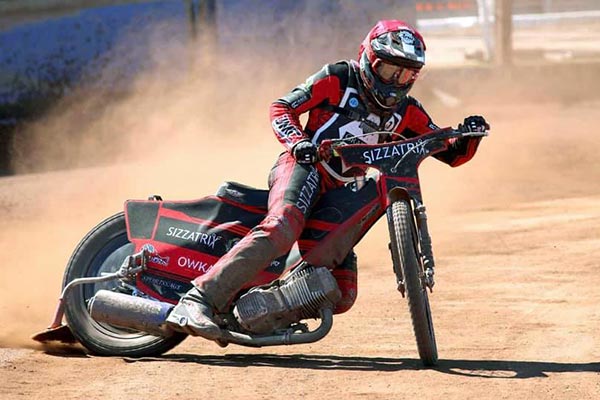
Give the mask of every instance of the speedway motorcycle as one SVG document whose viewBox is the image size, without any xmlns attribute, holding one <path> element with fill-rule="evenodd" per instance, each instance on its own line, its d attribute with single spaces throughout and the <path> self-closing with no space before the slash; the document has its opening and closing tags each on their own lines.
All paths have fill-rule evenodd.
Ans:
<svg viewBox="0 0 600 400">
<path fill-rule="evenodd" d="M 222 327 L 222 335 L 215 341 L 222 346 L 235 344 L 254 347 L 308 343 L 320 340 L 330 331 L 333 321 L 333 309 L 341 294 L 330 270 L 338 266 L 379 218 L 386 214 L 389 227 L 391 257 L 399 291 L 407 299 L 420 358 L 426 366 L 436 365 L 438 356 L 428 293 L 434 287 L 434 261 L 425 208 L 422 199 L 417 167 L 426 158 L 448 148 L 449 139 L 471 136 L 487 136 L 485 132 L 462 132 L 447 128 L 410 139 L 370 145 L 355 139 L 328 140 L 322 143 L 347 166 L 367 167 L 368 173 L 341 187 L 325 194 L 317 203 L 296 246 L 269 266 L 234 298 L 229 312 L 215 316 Z M 265 217 L 269 192 L 226 181 L 214 195 L 191 201 L 167 201 L 155 195 L 146 200 L 126 200 L 124 211 L 105 220 L 90 231 L 77 246 L 66 267 L 58 308 L 51 326 L 33 338 L 39 342 L 76 340 L 94 354 L 138 357 L 159 355 L 175 347 L 188 336 L 177 328 L 186 325 L 185 319 L 169 325 L 165 320 L 181 296 L 191 288 L 191 280 L 204 273 L 254 226 Z M 309 319 L 317 319 L 318 326 L 309 328 Z M 367 135 L 389 135 L 389 132 L 374 132 Z"/>
</svg>

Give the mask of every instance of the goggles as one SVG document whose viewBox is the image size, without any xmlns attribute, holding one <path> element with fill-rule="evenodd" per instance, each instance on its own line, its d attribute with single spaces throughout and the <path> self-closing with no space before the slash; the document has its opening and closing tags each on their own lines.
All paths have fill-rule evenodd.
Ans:
<svg viewBox="0 0 600 400">
<path fill-rule="evenodd" d="M 377 74 L 384 82 L 384 83 L 402 86 L 412 83 L 416 80 L 420 72 L 420 69 L 412 69 L 410 68 L 392 64 L 377 59 L 374 64 L 374 69 Z"/>
</svg>

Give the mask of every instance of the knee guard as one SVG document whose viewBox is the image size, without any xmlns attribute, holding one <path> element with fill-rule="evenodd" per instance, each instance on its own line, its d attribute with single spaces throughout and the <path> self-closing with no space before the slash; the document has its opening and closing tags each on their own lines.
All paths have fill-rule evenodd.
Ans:
<svg viewBox="0 0 600 400">
<path fill-rule="evenodd" d="M 349 310 L 355 302 L 357 297 L 357 257 L 353 250 L 352 250 L 340 265 L 333 270 L 332 273 L 338 284 L 338 286 L 342 294 L 342 298 L 337 302 L 334 311 L 335 314 L 340 314 Z"/>
</svg>

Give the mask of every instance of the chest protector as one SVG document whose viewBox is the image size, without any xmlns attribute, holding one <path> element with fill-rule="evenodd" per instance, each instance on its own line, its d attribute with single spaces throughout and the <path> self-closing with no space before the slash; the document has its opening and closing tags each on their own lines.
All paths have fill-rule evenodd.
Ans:
<svg viewBox="0 0 600 400">
<path fill-rule="evenodd" d="M 348 143 L 362 143 L 373 144 L 383 141 L 384 137 L 370 133 L 377 131 L 396 131 L 402 119 L 402 110 L 407 107 L 403 104 L 395 112 L 382 116 L 369 112 L 359 93 L 359 84 L 356 71 L 351 63 L 346 62 L 348 66 L 348 82 L 339 104 L 323 104 L 318 107 L 320 113 L 324 111 L 331 113 L 331 117 L 326 120 L 315 132 L 308 132 L 313 143 L 317 144 L 326 139 L 343 139 Z M 363 171 L 347 168 L 339 158 L 333 158 L 328 162 L 321 162 L 324 168 L 335 178 L 342 181 L 351 181 L 353 176 L 358 173 L 362 175 Z"/>
</svg>

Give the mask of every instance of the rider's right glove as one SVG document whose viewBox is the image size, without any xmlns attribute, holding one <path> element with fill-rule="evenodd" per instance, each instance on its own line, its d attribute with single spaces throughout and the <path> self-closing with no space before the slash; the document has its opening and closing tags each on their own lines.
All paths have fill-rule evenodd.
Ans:
<svg viewBox="0 0 600 400">
<path fill-rule="evenodd" d="M 490 125 L 487 122 L 484 117 L 476 115 L 474 116 L 470 116 L 465 118 L 463 124 L 458 124 L 458 130 L 463 133 L 472 132 L 484 132 L 490 129 Z"/>
<path fill-rule="evenodd" d="M 307 139 L 304 139 L 294 145 L 291 152 L 294 157 L 299 164 L 315 164 L 318 160 L 318 150 L 317 146 Z"/>
</svg>

